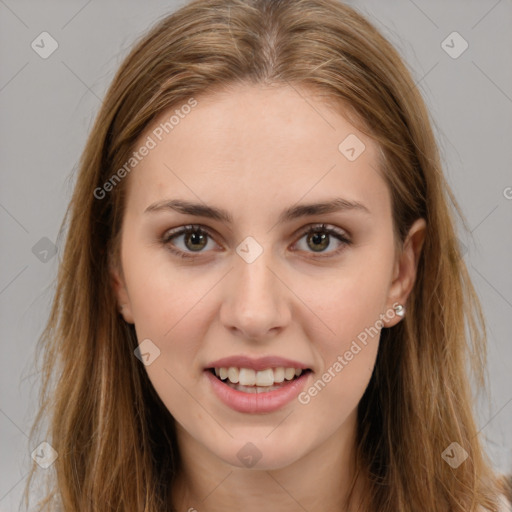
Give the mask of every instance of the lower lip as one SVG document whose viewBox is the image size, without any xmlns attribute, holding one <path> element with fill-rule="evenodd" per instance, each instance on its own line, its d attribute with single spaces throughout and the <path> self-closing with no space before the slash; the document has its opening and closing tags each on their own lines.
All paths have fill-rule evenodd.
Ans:
<svg viewBox="0 0 512 512">
<path fill-rule="evenodd" d="M 247 393 L 233 389 L 219 379 L 209 370 L 205 370 L 206 376 L 209 380 L 217 397 L 225 404 L 238 412 L 255 414 L 260 413 L 269 413 L 277 410 L 293 400 L 304 388 L 311 373 L 310 371 L 304 373 L 299 377 L 285 384 L 280 388 L 272 391 L 259 393 Z"/>
</svg>

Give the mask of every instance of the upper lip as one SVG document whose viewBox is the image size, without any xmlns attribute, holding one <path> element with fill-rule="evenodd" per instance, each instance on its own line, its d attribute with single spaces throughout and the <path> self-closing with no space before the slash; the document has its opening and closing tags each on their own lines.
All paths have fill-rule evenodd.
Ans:
<svg viewBox="0 0 512 512">
<path fill-rule="evenodd" d="M 206 369 L 215 368 L 227 368 L 232 367 L 253 369 L 256 371 L 264 370 L 270 368 L 276 368 L 280 367 L 301 369 L 305 370 L 310 368 L 308 366 L 295 360 L 274 356 L 267 356 L 259 358 L 253 358 L 241 355 L 222 358 L 209 363 Z"/>
</svg>

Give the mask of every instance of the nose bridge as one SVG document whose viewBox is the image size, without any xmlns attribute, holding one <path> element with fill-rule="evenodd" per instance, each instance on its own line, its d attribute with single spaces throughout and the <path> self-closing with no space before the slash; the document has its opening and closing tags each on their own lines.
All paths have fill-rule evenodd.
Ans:
<svg viewBox="0 0 512 512">
<path fill-rule="evenodd" d="M 258 250 L 253 240 L 249 240 L 245 246 L 242 242 L 237 250 L 234 270 L 231 274 L 222 307 L 222 321 L 227 328 L 239 330 L 245 337 L 256 338 L 265 336 L 269 331 L 284 325 L 288 318 L 284 296 L 285 287 L 276 276 L 274 268 L 276 266 L 273 255 L 273 251 L 269 248 L 260 246 L 262 251 L 254 258 Z"/>
</svg>

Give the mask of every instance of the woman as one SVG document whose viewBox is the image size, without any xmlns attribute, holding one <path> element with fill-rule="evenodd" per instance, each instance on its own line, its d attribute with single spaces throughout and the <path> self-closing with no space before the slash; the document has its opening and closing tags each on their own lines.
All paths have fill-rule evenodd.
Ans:
<svg viewBox="0 0 512 512">
<path fill-rule="evenodd" d="M 157 24 L 132 50 L 115 76 L 87 142 L 67 218 L 67 237 L 52 313 L 42 339 L 45 375 L 42 407 L 36 421 L 51 413 L 48 441 L 58 455 L 52 466 L 55 478 L 40 509 L 72 511 L 256 510 L 361 511 L 375 512 L 507 510 L 504 481 L 494 473 L 479 441 L 465 362 L 468 355 L 478 384 L 484 384 L 485 332 L 481 310 L 458 247 L 451 206 L 460 214 L 443 174 L 426 107 L 405 65 L 385 38 L 357 12 L 335 0 L 201 0 L 190 3 Z"/>
</svg>

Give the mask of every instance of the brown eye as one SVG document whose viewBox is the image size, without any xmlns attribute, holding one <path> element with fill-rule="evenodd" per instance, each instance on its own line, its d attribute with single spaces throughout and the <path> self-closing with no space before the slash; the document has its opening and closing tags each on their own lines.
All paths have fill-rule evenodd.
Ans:
<svg viewBox="0 0 512 512">
<path fill-rule="evenodd" d="M 169 249 L 174 254 L 182 258 L 194 258 L 200 254 L 209 252 L 207 243 L 211 240 L 214 245 L 216 245 L 210 232 L 200 226 L 194 225 L 188 225 L 166 232 L 161 239 L 161 243 Z M 322 258 L 326 258 L 338 255 L 341 251 L 352 243 L 344 231 L 331 227 L 326 227 L 324 224 L 311 227 L 302 233 L 300 240 L 295 245 L 299 244 L 304 237 L 306 240 L 306 246 L 298 249 L 305 252 L 313 253 L 313 257 Z M 333 239 L 338 243 L 338 248 L 333 243 Z M 334 250 L 328 251 L 333 246 Z M 183 237 L 182 241 L 179 240 Z"/>
<path fill-rule="evenodd" d="M 331 227 L 327 227 L 323 224 L 314 226 L 303 232 L 300 240 L 305 237 L 306 244 L 306 248 L 299 248 L 299 250 L 316 253 L 320 255 L 319 257 L 328 257 L 339 254 L 344 248 L 352 243 L 346 234 L 342 231 Z M 333 238 L 338 242 L 338 249 L 332 242 Z M 327 251 L 331 246 L 335 247 L 335 250 Z M 321 255 L 325 252 L 325 256 Z"/>
<path fill-rule="evenodd" d="M 324 233 L 312 232 L 307 235 L 307 240 L 308 246 L 312 248 L 315 251 L 322 251 L 326 249 L 330 244 L 330 240 L 329 235 Z"/>
<path fill-rule="evenodd" d="M 213 239 L 209 232 L 199 226 L 190 225 L 166 232 L 161 240 L 162 244 L 166 246 L 173 253 L 183 258 L 193 258 L 196 256 L 190 253 L 193 253 L 209 252 L 207 250 L 203 250 L 208 246 L 209 239 Z M 180 240 L 182 237 L 181 246 L 180 248 Z"/>
<path fill-rule="evenodd" d="M 193 251 L 200 251 L 205 247 L 207 243 L 207 239 L 208 235 L 204 233 L 196 231 L 189 233 L 184 234 L 184 240 L 185 246 L 189 249 Z"/>
</svg>

